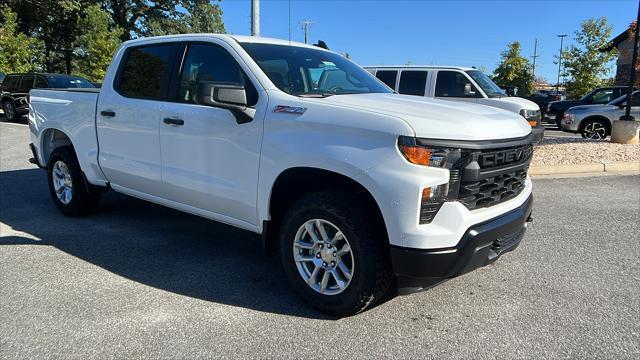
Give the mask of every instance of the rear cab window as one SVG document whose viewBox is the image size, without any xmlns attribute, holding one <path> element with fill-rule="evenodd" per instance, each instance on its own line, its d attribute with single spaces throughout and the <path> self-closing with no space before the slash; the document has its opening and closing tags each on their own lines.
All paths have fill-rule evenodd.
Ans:
<svg viewBox="0 0 640 360">
<path fill-rule="evenodd" d="M 425 95 L 426 86 L 428 71 L 412 70 L 405 70 L 401 73 L 398 91 L 401 94 L 423 96 Z"/>
<path fill-rule="evenodd" d="M 126 97 L 162 100 L 167 99 L 168 84 L 170 80 L 172 68 L 178 51 L 183 48 L 184 44 L 168 43 L 162 43 L 160 44 L 146 45 L 128 48 L 124 56 L 124 60 L 121 65 L 115 86 L 115 90 L 120 94 Z"/>
</svg>

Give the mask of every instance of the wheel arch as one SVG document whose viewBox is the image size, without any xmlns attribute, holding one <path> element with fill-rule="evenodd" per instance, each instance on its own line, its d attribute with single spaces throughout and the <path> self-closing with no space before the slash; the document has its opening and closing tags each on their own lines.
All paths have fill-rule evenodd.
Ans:
<svg viewBox="0 0 640 360">
<path fill-rule="evenodd" d="M 272 250 L 277 244 L 280 224 L 287 209 L 298 199 L 307 194 L 317 192 L 329 190 L 345 190 L 360 195 L 365 202 L 371 207 L 374 217 L 373 221 L 380 226 L 380 230 L 388 234 L 386 225 L 382 211 L 372 192 L 359 181 L 351 177 L 334 171 L 316 167 L 299 166 L 288 168 L 279 173 L 272 185 L 268 199 L 268 212 L 270 220 L 263 221 L 262 237 L 265 250 Z"/>
<path fill-rule="evenodd" d="M 64 146 L 71 146 L 77 157 L 77 153 L 70 136 L 63 131 L 57 128 L 48 128 L 43 130 L 40 138 L 40 151 L 42 158 L 43 165 L 46 167 L 49 161 L 51 155 L 55 149 Z"/>
<path fill-rule="evenodd" d="M 590 115 L 585 118 L 580 122 L 579 129 L 580 133 L 582 133 L 584 129 L 584 128 L 589 121 L 596 120 L 602 120 L 605 124 L 607 127 L 607 133 L 610 134 L 611 132 L 612 123 L 610 119 L 605 116 L 601 115 Z"/>
</svg>

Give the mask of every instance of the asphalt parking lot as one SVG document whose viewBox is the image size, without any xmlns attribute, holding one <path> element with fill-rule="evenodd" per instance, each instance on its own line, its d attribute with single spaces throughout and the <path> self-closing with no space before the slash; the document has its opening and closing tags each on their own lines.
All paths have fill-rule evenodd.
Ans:
<svg viewBox="0 0 640 360">
<path fill-rule="evenodd" d="M 396 298 L 362 314 L 337 321 L 307 307 L 290 289 L 275 257 L 262 255 L 257 239 L 252 234 L 111 192 L 104 197 L 98 214 L 74 220 L 60 215 L 49 198 L 44 172 L 29 164 L 27 125 L 0 123 L 0 358 L 189 358 L 204 357 L 371 358 L 390 357 L 413 358 L 587 358 L 638 359 L 640 350 L 640 176 L 579 177 L 535 180 L 535 219 L 520 247 L 494 264 L 421 293 Z"/>
</svg>

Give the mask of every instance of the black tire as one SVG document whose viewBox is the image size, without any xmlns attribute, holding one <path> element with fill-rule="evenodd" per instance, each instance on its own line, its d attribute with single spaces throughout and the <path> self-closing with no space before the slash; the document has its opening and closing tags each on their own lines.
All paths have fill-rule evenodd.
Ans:
<svg viewBox="0 0 640 360">
<path fill-rule="evenodd" d="M 101 196 L 100 192 L 88 190 L 90 186 L 86 183 L 75 153 L 71 146 L 64 146 L 54 150 L 50 157 L 47 168 L 49 191 L 56 206 L 64 215 L 74 217 L 87 215 L 95 211 L 99 203 Z M 72 186 L 70 192 L 70 200 L 66 204 L 57 196 L 54 181 L 54 168 L 57 162 L 62 162 L 68 170 Z"/>
<path fill-rule="evenodd" d="M 580 133 L 583 139 L 606 139 L 610 134 L 610 128 L 608 122 L 602 119 L 594 118 L 596 119 L 588 119 L 581 125 L 580 129 Z"/>
<path fill-rule="evenodd" d="M 559 130 L 562 130 L 562 121 L 564 116 L 564 112 L 558 112 L 556 115 L 555 122 Z"/>
<path fill-rule="evenodd" d="M 377 224 L 373 212 L 365 199 L 349 193 L 336 191 L 328 191 L 309 194 L 296 201 L 288 210 L 281 225 L 280 245 L 281 259 L 286 274 L 295 289 L 306 302 L 323 312 L 339 317 L 356 314 L 380 302 L 389 290 L 393 280 L 385 224 Z M 342 292 L 334 295 L 325 295 L 311 288 L 304 280 L 299 272 L 294 259 L 294 242 L 299 229 L 308 221 L 314 219 L 321 219 L 336 225 L 348 240 L 353 258 L 353 271 L 350 282 Z"/>
<path fill-rule="evenodd" d="M 16 121 L 18 120 L 20 116 L 18 115 L 17 111 L 13 102 L 9 100 L 5 100 L 2 105 L 3 105 L 3 110 L 5 118 L 8 121 Z"/>
</svg>

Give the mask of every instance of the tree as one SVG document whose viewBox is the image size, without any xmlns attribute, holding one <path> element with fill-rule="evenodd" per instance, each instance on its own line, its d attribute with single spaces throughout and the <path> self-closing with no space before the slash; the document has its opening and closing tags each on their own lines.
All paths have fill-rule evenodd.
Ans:
<svg viewBox="0 0 640 360">
<path fill-rule="evenodd" d="M 22 33 L 17 33 L 17 14 L 11 10 L 8 6 L 1 6 L 0 10 L 4 18 L 0 24 L 0 72 L 7 73 L 26 72 L 40 70 L 40 65 L 43 55 L 43 45 L 41 41 L 35 38 L 29 37 Z"/>
<path fill-rule="evenodd" d="M 208 0 L 181 0 L 181 6 L 185 11 L 179 11 L 173 14 L 169 14 L 165 17 L 154 17 L 145 21 L 145 35 L 153 36 L 173 34 L 196 33 L 227 33 L 222 18 L 222 11 L 219 4 L 215 3 L 221 0 L 214 0 L 214 3 Z"/>
<path fill-rule="evenodd" d="M 155 1 L 143 0 L 100 0 L 102 6 L 111 16 L 114 24 L 123 30 L 120 39 L 123 41 L 130 40 L 133 35 L 140 36 L 146 32 L 141 23 L 166 19 L 177 14 L 176 6 L 180 4 L 181 0 L 159 0 Z"/>
<path fill-rule="evenodd" d="M 111 16 L 98 5 L 92 5 L 85 9 L 83 16 L 78 19 L 77 25 L 79 33 L 75 43 L 76 47 L 75 55 L 78 57 L 77 64 L 78 73 L 93 81 L 100 82 L 103 80 L 113 55 L 120 43 L 120 37 L 122 30 L 116 26 L 111 26 Z"/>
<path fill-rule="evenodd" d="M 607 24 L 606 18 L 600 18 L 598 19 L 589 19 L 582 22 L 580 30 L 575 32 L 575 41 L 577 45 L 572 45 L 563 53 L 563 62 L 564 70 L 563 75 L 570 77 L 566 84 L 568 93 L 573 97 L 580 97 L 597 87 L 601 86 L 610 69 L 610 62 L 615 57 L 614 53 L 601 52 L 600 48 L 604 47 L 607 43 L 612 31 L 612 27 Z"/>
<path fill-rule="evenodd" d="M 501 53 L 501 60 L 494 72 L 493 80 L 501 87 L 510 86 L 514 86 L 518 87 L 518 93 L 525 96 L 531 94 L 534 89 L 534 80 L 529 60 L 521 55 L 521 45 L 518 41 L 507 44 L 507 49 Z"/>
</svg>

